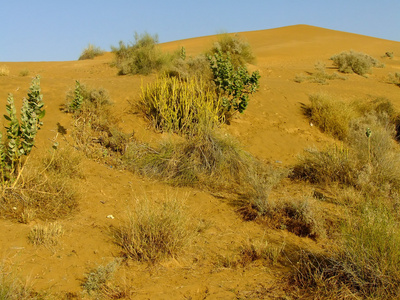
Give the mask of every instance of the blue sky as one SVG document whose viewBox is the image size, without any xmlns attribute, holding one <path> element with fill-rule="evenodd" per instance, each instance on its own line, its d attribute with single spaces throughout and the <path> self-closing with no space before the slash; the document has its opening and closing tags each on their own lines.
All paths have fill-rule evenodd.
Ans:
<svg viewBox="0 0 400 300">
<path fill-rule="evenodd" d="M 391 40 L 400 41 L 400 0 L 235 0 L 129 0 L 0 0 L 0 61 L 53 61 L 76 60 L 89 42 L 109 52 L 111 46 L 117 46 L 120 40 L 127 42 L 134 41 L 134 32 L 143 33 L 158 34 L 160 42 L 164 42 L 215 34 L 222 31 L 229 32 L 237 32 L 267 29 L 298 24 L 305 24 L 377 37 Z"/>
</svg>

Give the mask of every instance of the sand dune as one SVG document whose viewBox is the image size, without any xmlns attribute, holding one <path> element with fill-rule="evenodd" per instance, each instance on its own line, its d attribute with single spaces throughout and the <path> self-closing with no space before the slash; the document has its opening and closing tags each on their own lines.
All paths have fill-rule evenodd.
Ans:
<svg viewBox="0 0 400 300">
<path fill-rule="evenodd" d="M 345 101 L 386 97 L 400 110 L 400 87 L 385 82 L 388 74 L 400 71 L 400 43 L 376 38 L 305 25 L 297 25 L 273 29 L 238 33 L 252 45 L 257 62 L 249 69 L 261 71 L 260 91 L 255 94 L 244 114 L 237 115 L 230 125 L 224 126 L 223 130 L 235 137 L 246 150 L 267 163 L 289 166 L 295 162 L 299 154 L 307 147 L 322 147 L 335 141 L 309 123 L 302 113 L 301 106 L 308 103 L 309 94 L 322 92 L 334 95 Z M 129 264 L 125 271 L 133 276 L 122 275 L 134 288 L 136 299 L 176 299 L 184 297 L 196 299 L 207 295 L 214 299 L 231 299 L 248 291 L 250 297 L 256 295 L 255 290 L 270 290 L 270 296 L 281 295 L 285 293 L 280 287 L 280 280 L 287 267 L 282 265 L 265 267 L 258 265 L 240 270 L 214 266 L 217 256 L 232 254 L 244 240 L 266 238 L 277 244 L 284 242 L 288 245 L 288 249 L 320 247 L 319 243 L 306 238 L 300 238 L 283 230 L 270 230 L 257 223 L 243 221 L 230 205 L 208 193 L 194 189 L 181 188 L 174 191 L 180 195 L 189 193 L 188 206 L 194 221 L 206 220 L 210 227 L 193 245 L 190 253 L 183 257 L 151 268 L 135 263 Z M 86 159 L 83 167 L 86 177 L 78 184 L 82 197 L 79 211 L 69 219 L 61 221 L 68 230 L 61 244 L 57 249 L 37 248 L 28 243 L 27 234 L 36 221 L 26 225 L 0 218 L 0 261 L 10 262 L 21 276 L 29 276 L 35 288 L 79 295 L 80 283 L 88 269 L 109 261 L 119 253 L 117 247 L 109 242 L 107 236 L 107 227 L 126 217 L 126 208 L 129 201 L 146 193 L 163 193 L 171 187 L 142 178 L 126 171 L 119 171 Z M 25 96 L 32 76 L 40 73 L 43 94 L 47 112 L 36 151 L 46 151 L 50 147 L 59 122 L 69 133 L 72 127 L 70 116 L 60 111 L 67 92 L 74 87 L 75 79 L 93 87 L 101 87 L 108 90 L 114 103 L 114 109 L 121 120 L 121 124 L 127 132 L 135 131 L 135 138 L 149 143 L 159 141 L 164 136 L 152 131 L 140 116 L 127 113 L 130 102 L 137 101 L 141 82 L 151 81 L 153 77 L 131 76 L 118 76 L 116 69 L 110 66 L 113 56 L 111 52 L 92 60 L 61 62 L 32 62 L 16 63 L 0 62 L 0 66 L 5 65 L 11 70 L 9 76 L 0 76 L 0 97 L 2 105 L 0 113 L 4 113 L 8 93 L 12 93 L 19 102 Z M 352 74 L 347 76 L 347 80 L 331 80 L 327 86 L 309 82 L 299 83 L 294 81 L 295 75 L 314 70 L 314 64 L 319 61 L 327 65 L 327 72 L 336 72 L 329 57 L 347 49 L 366 53 L 385 63 L 385 68 L 375 69 L 367 78 Z M 207 36 L 161 44 L 163 50 L 172 51 L 184 45 L 187 55 L 196 55 L 206 50 L 215 41 L 215 36 Z M 381 58 L 387 51 L 394 52 L 394 59 Z M 19 76 L 21 70 L 29 70 L 29 76 Z M 106 219 L 109 214 L 116 216 L 116 220 Z"/>
</svg>

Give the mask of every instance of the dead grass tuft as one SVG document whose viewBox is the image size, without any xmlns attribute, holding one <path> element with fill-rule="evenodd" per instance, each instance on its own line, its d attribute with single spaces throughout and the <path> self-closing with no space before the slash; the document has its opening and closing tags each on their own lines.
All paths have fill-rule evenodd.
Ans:
<svg viewBox="0 0 400 300">
<path fill-rule="evenodd" d="M 150 178 L 156 178 L 174 185 L 183 186 L 192 186 L 196 185 L 211 189 L 230 188 L 245 183 L 250 168 L 257 164 L 256 160 L 240 148 L 236 142 L 229 136 L 223 136 L 212 131 L 194 136 L 189 136 L 185 139 L 180 141 L 168 141 L 160 145 L 160 149 L 153 149 L 148 147 L 133 145 L 128 151 L 125 157 L 125 161 L 130 165 L 130 168 Z"/>
<path fill-rule="evenodd" d="M 35 225 L 31 230 L 28 236 L 29 241 L 34 245 L 37 246 L 41 245 L 48 246 L 54 246 L 58 244 L 58 240 L 64 233 L 64 231 L 62 225 L 55 222 L 56 223 L 52 223 L 41 225 Z"/>
<path fill-rule="evenodd" d="M 318 127 L 323 131 L 343 141 L 348 136 L 350 119 L 351 120 L 359 116 L 352 106 L 330 96 L 323 94 L 314 94 L 309 97 L 311 104 L 305 108 L 305 113 L 309 118 L 312 124 L 316 125 Z"/>
<path fill-rule="evenodd" d="M 112 229 L 111 233 L 115 244 L 121 247 L 123 256 L 135 260 L 153 263 L 168 258 L 177 257 L 188 244 L 194 231 L 190 230 L 189 220 L 184 211 L 183 201 L 175 197 L 163 199 L 160 202 L 155 199 L 151 199 L 145 198 L 137 201 L 133 212 L 129 218 L 122 226 Z"/>
</svg>

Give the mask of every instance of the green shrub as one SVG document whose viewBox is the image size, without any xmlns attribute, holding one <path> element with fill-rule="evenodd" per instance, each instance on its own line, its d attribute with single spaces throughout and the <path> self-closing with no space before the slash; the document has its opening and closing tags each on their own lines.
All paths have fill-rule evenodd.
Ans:
<svg viewBox="0 0 400 300">
<path fill-rule="evenodd" d="M 213 80 L 217 88 L 218 93 L 223 97 L 223 104 L 228 113 L 238 111 L 242 114 L 247 107 L 249 100 L 249 95 L 253 94 L 259 87 L 259 80 L 260 76 L 257 70 L 250 75 L 244 66 L 235 67 L 228 52 L 225 56 L 219 49 L 218 52 L 208 57 L 213 75 Z"/>
<path fill-rule="evenodd" d="M 250 45 L 242 39 L 236 34 L 234 35 L 225 33 L 219 35 L 217 40 L 207 54 L 212 56 L 220 52 L 225 55 L 230 54 L 232 63 L 236 68 L 247 65 L 246 63 L 255 63 L 255 57 L 253 53 Z"/>
<path fill-rule="evenodd" d="M 74 93 L 74 97 L 70 103 L 69 102 L 68 109 L 71 113 L 72 112 L 79 110 L 81 108 L 84 98 L 82 94 L 82 88 L 80 82 L 77 80 L 76 80 Z"/>
<path fill-rule="evenodd" d="M 6 141 L 1 140 L 3 137 L 0 131 L 0 156 L 1 182 L 3 186 L 13 182 L 18 179 L 24 163 L 23 158 L 29 155 L 35 143 L 35 138 L 38 131 L 42 125 L 41 119 L 44 117 L 45 113 L 40 86 L 40 77 L 36 76 L 32 81 L 28 94 L 28 98 L 24 98 L 20 115 L 21 120 L 18 119 L 12 94 L 8 94 L 5 119 L 9 122 L 6 128 Z"/>
<path fill-rule="evenodd" d="M 366 54 L 352 51 L 347 52 L 343 52 L 339 54 L 332 56 L 331 59 L 336 67 L 338 67 L 339 71 L 345 73 L 355 73 L 359 75 L 364 75 L 369 72 L 372 67 L 384 67 L 379 61 L 372 57 Z"/>
<path fill-rule="evenodd" d="M 185 213 L 182 201 L 176 198 L 162 199 L 161 203 L 153 199 L 144 198 L 143 200 L 137 201 L 133 212 L 128 221 L 119 227 L 112 230 L 112 235 L 115 243 L 121 247 L 123 255 L 128 258 L 140 261 L 151 262 L 156 262 L 168 258 L 176 257 L 189 243 L 193 233 L 189 226 L 189 219 Z"/>
<path fill-rule="evenodd" d="M 100 56 L 104 54 L 104 51 L 99 47 L 97 47 L 89 43 L 87 47 L 84 49 L 79 58 L 79 60 L 94 59 L 95 57 Z"/>
<path fill-rule="evenodd" d="M 148 32 L 141 35 L 135 32 L 135 42 L 131 45 L 120 42 L 118 47 L 111 47 L 116 56 L 114 64 L 119 70 L 119 75 L 134 74 L 138 74 L 147 75 L 154 71 L 159 71 L 166 65 L 171 63 L 173 59 L 172 55 L 163 54 L 160 48 L 157 46 L 158 42 L 158 35 L 151 36 Z"/>
<path fill-rule="evenodd" d="M 194 77 L 188 80 L 184 80 L 173 77 L 160 77 L 155 82 L 142 88 L 142 94 L 139 104 L 139 108 L 152 123 L 156 129 L 164 131 L 170 131 L 187 134 L 195 134 L 200 131 L 209 128 L 213 128 L 224 121 L 224 109 L 222 105 L 222 99 L 216 95 L 213 91 L 208 88 L 202 79 L 198 79 Z"/>
</svg>

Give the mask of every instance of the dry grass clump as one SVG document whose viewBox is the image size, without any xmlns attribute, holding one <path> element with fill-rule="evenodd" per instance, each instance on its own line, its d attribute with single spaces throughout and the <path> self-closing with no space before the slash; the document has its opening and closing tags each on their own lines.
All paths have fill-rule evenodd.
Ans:
<svg viewBox="0 0 400 300">
<path fill-rule="evenodd" d="M 400 239 L 398 222 L 394 218 L 392 211 L 381 204 L 379 206 L 364 204 L 359 215 L 351 217 L 343 226 L 342 238 L 337 251 L 316 255 L 304 251 L 295 267 L 293 278 L 295 284 L 303 289 L 303 292 L 322 297 L 343 299 L 347 297 L 375 299 L 392 299 L 398 296 L 400 289 Z"/>
<path fill-rule="evenodd" d="M 250 168 L 255 168 L 256 160 L 240 148 L 238 144 L 229 136 L 224 136 L 213 131 L 208 132 L 188 137 L 180 141 L 167 141 L 161 144 L 158 149 L 154 149 L 147 147 L 133 146 L 126 152 L 125 159 L 130 168 L 145 176 L 158 179 L 174 185 L 183 186 L 192 186 L 196 185 L 212 189 L 223 189 L 235 187 L 240 188 L 240 184 L 245 184 Z"/>
<path fill-rule="evenodd" d="M 253 241 L 250 240 L 243 242 L 241 246 L 237 249 L 235 254 L 225 255 L 217 255 L 216 261 L 214 263 L 215 267 L 220 268 L 236 268 L 240 267 L 244 268 L 256 262 L 260 262 L 263 264 L 276 265 L 283 260 L 282 259 L 286 245 L 284 241 L 281 245 L 272 244 L 267 241 L 263 240 L 257 240 Z"/>
<path fill-rule="evenodd" d="M 100 56 L 104 54 L 104 50 L 101 49 L 101 48 L 89 43 L 87 47 L 83 50 L 79 58 L 79 60 L 93 59 L 98 56 Z"/>
<path fill-rule="evenodd" d="M 322 151 L 315 149 L 309 149 L 305 150 L 304 154 L 299 157 L 299 163 L 294 166 L 292 171 L 291 178 L 304 179 L 314 184 L 339 182 L 346 185 L 355 185 L 356 180 L 358 175 L 356 171 L 358 166 L 352 158 L 349 148 L 342 146 L 335 146 Z"/>
<path fill-rule="evenodd" d="M 383 65 L 376 59 L 366 54 L 353 51 L 346 51 L 339 54 L 332 56 L 331 59 L 336 67 L 338 67 L 339 71 L 345 73 L 355 73 L 359 75 L 364 75 L 369 72 L 372 67 L 383 67 Z"/>
<path fill-rule="evenodd" d="M 74 187 L 73 180 L 80 174 L 75 172 L 79 170 L 80 158 L 70 151 L 65 149 L 60 149 L 52 153 L 48 153 L 43 160 L 36 160 L 27 164 L 22 172 L 19 180 L 14 186 L 4 189 L 0 201 L 0 211 L 2 216 L 9 218 L 15 219 L 23 223 L 28 223 L 34 219 L 47 220 L 55 220 L 66 216 L 72 213 L 77 207 L 77 195 Z M 64 159 L 69 156 L 70 162 Z"/>
<path fill-rule="evenodd" d="M 314 94 L 309 97 L 311 104 L 305 108 L 305 113 L 309 118 L 312 124 L 316 125 L 323 131 L 341 140 L 345 139 L 348 135 L 349 129 L 349 121 L 359 116 L 353 106 L 327 95 L 321 94 Z"/>
<path fill-rule="evenodd" d="M 28 239 L 32 244 L 37 246 L 41 245 L 48 246 L 54 246 L 58 244 L 58 239 L 64 234 L 64 230 L 61 224 L 56 222 L 42 225 L 39 224 L 34 226 L 29 233 Z"/>
<path fill-rule="evenodd" d="M 8 67 L 5 65 L 1 65 L 0 68 L 0 76 L 8 76 L 10 72 Z"/>
<path fill-rule="evenodd" d="M 313 83 L 324 84 L 328 84 L 327 80 L 346 80 L 347 78 L 336 73 L 330 74 L 327 73 L 325 64 L 321 62 L 317 62 L 315 65 L 315 72 L 307 72 L 307 75 L 303 74 L 297 75 L 296 76 L 294 80 L 296 82 L 301 83 L 305 81 Z"/>
<path fill-rule="evenodd" d="M 194 231 L 190 228 L 189 220 L 184 209 L 183 201 L 175 197 L 160 200 L 145 198 L 137 201 L 134 209 L 130 217 L 123 225 L 112 229 L 112 236 L 115 244 L 121 247 L 123 256 L 135 260 L 152 263 L 179 255 L 189 243 L 192 235 Z"/>
<path fill-rule="evenodd" d="M 213 90 L 209 89 L 203 80 L 194 77 L 186 81 L 175 77 L 160 77 L 153 83 L 143 87 L 140 101 L 138 105 L 140 109 L 151 122 L 156 129 L 164 131 L 172 131 L 177 133 L 196 134 L 199 129 L 206 128 L 213 128 L 224 121 L 224 108 L 222 102 L 222 98 L 217 96 Z"/>
</svg>

